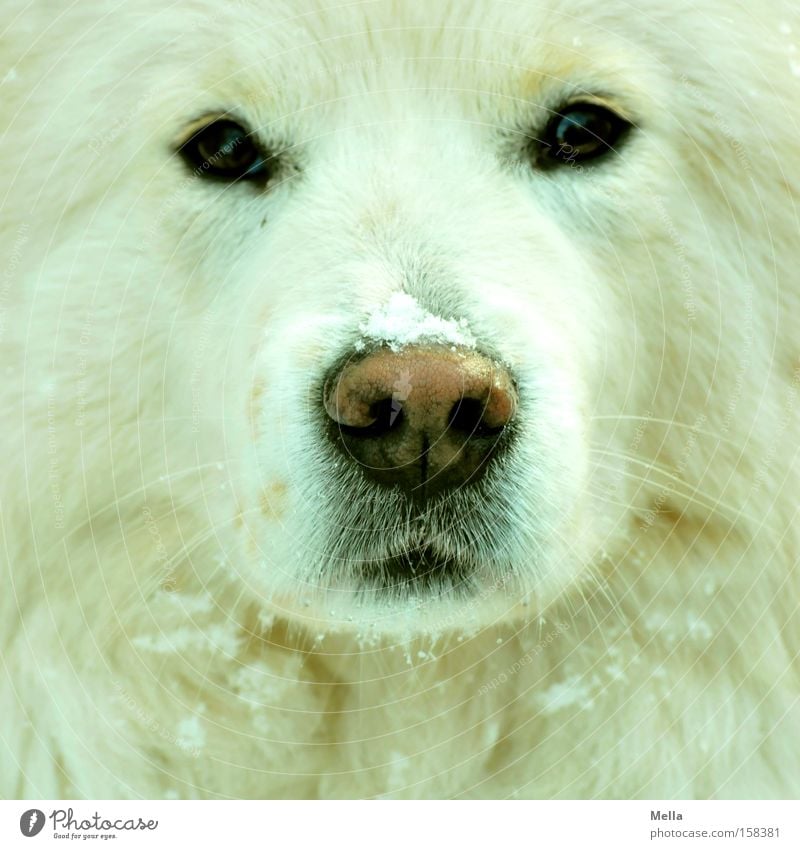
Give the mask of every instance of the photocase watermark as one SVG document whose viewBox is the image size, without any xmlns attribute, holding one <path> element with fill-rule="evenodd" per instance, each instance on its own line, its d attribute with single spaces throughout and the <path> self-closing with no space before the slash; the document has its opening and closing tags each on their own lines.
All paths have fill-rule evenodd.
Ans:
<svg viewBox="0 0 800 849">
<path fill-rule="evenodd" d="M 679 272 L 678 276 L 684 297 L 683 306 L 690 324 L 696 320 L 696 306 L 694 298 L 694 291 L 691 266 L 687 259 L 685 244 L 679 233 L 673 218 L 668 213 L 662 196 L 652 195 L 653 204 L 666 231 L 676 255 Z"/>
<path fill-rule="evenodd" d="M 782 438 L 791 425 L 797 421 L 797 415 L 795 411 L 798 394 L 800 387 L 800 363 L 798 363 L 793 371 L 792 379 L 782 411 L 777 431 L 772 437 L 768 450 L 755 475 L 750 493 L 750 497 L 758 495 L 765 483 L 768 475 L 783 445 Z"/>
<path fill-rule="evenodd" d="M 613 204 L 618 207 L 622 205 L 622 200 L 619 194 L 611 189 L 603 180 L 597 178 L 597 170 L 586 166 L 578 160 L 579 152 L 575 146 L 567 143 L 560 146 L 554 155 L 560 165 L 569 167 L 577 174 L 581 176 L 583 181 L 591 184 L 592 188 L 597 191 Z"/>
<path fill-rule="evenodd" d="M 560 622 L 537 642 L 535 646 L 503 671 L 479 688 L 478 695 L 485 695 L 507 682 L 532 662 L 556 640 L 570 628 L 569 624 L 565 622 Z"/>
<path fill-rule="evenodd" d="M 633 455 L 638 451 L 647 429 L 653 416 L 652 410 L 648 409 L 635 429 L 633 437 L 628 447 L 628 454 Z M 611 498 L 620 491 L 622 482 L 627 475 L 630 464 L 630 458 L 626 456 L 621 466 L 618 470 L 607 492 L 607 497 Z"/>
<path fill-rule="evenodd" d="M 152 103 L 163 94 L 168 93 L 162 86 L 154 86 L 144 93 L 127 112 L 124 117 L 120 118 L 102 132 L 94 135 L 88 142 L 88 146 L 95 155 L 99 155 L 103 150 L 113 143 L 141 117 Z M 261 13 L 256 3 L 251 0 L 226 0 L 225 4 L 220 5 L 218 11 L 211 15 L 201 14 L 196 17 L 191 24 L 181 31 L 181 38 L 190 37 L 201 28 L 213 28 L 230 16 L 232 10 L 237 8 Z"/>
<path fill-rule="evenodd" d="M 138 818 L 106 818 L 97 811 L 88 816 L 77 818 L 73 807 L 64 809 L 54 808 L 47 816 L 42 810 L 34 808 L 25 811 L 20 818 L 20 832 L 27 837 L 34 837 L 42 831 L 48 818 L 51 822 L 53 837 L 84 840 L 88 838 L 112 839 L 117 837 L 116 832 L 143 831 L 155 831 L 159 824 L 159 820 Z"/>
<path fill-rule="evenodd" d="M 87 351 L 91 336 L 94 319 L 94 314 L 91 310 L 86 313 L 86 318 L 81 329 L 75 373 L 76 385 L 76 391 L 75 395 L 76 401 L 75 426 L 81 428 L 84 423 L 88 395 L 86 378 L 88 370 L 88 360 Z"/>
<path fill-rule="evenodd" d="M 408 400 L 412 389 L 410 378 L 410 373 L 407 369 L 402 371 L 399 377 L 395 382 L 392 389 L 389 426 L 392 427 L 402 411 L 404 402 Z"/>
<path fill-rule="evenodd" d="M 0 282 L 0 340 L 1 342 L 6 332 L 9 295 L 10 289 L 21 260 L 23 247 L 29 240 L 29 225 L 24 222 L 18 226 L 11 248 Z"/>
<path fill-rule="evenodd" d="M 699 87 L 689 80 L 687 74 L 681 74 L 680 81 L 695 100 L 711 115 L 714 122 L 728 143 L 745 172 L 750 173 L 753 169 L 743 145 L 722 113 L 705 95 Z"/>
<path fill-rule="evenodd" d="M 444 631 L 463 625 L 465 618 L 481 606 L 490 597 L 504 588 L 511 578 L 510 574 L 504 574 L 475 594 L 470 596 L 468 601 L 459 604 L 457 608 L 444 616 L 438 616 L 431 625 L 432 628 Z M 436 605 L 436 600 L 430 600 L 421 605 L 420 609 L 429 608 Z"/>
<path fill-rule="evenodd" d="M 738 364 L 733 388 L 719 432 L 723 436 L 729 431 L 733 422 L 738 405 L 743 393 L 745 374 L 752 366 L 752 352 L 754 336 L 753 331 L 753 285 L 751 281 L 745 279 L 745 301 L 741 326 L 743 330 L 743 342 L 737 346 Z"/>
<path fill-rule="evenodd" d="M 142 95 L 124 117 L 119 119 L 101 133 L 94 135 L 87 144 L 91 151 L 97 156 L 107 147 L 117 140 L 142 114 L 161 91 L 158 87 L 149 90 Z"/>
<path fill-rule="evenodd" d="M 204 160 L 187 175 L 168 196 L 158 210 L 146 232 L 139 249 L 139 253 L 147 253 L 153 242 L 161 231 L 165 222 L 172 213 L 177 210 L 182 196 L 194 185 L 196 180 L 211 169 L 214 164 L 221 158 L 229 155 L 237 146 L 242 144 L 245 140 L 244 136 L 239 136 L 226 144 L 218 151 Z"/>
<path fill-rule="evenodd" d="M 196 759 L 200 757 L 200 748 L 189 739 L 189 734 L 177 734 L 166 728 L 148 712 L 142 708 L 135 698 L 131 696 L 119 681 L 114 680 L 113 685 L 117 691 L 120 702 L 149 730 L 155 734 L 161 739 L 173 745 L 178 749 Z M 194 728 L 189 728 L 191 720 L 184 722 L 187 727 L 187 731 L 191 730 L 195 736 L 200 736 Z"/>
<path fill-rule="evenodd" d="M 191 396 L 191 414 L 192 418 L 191 431 L 194 435 L 200 433 L 200 420 L 202 413 L 201 394 L 201 380 L 203 372 L 203 358 L 208 347 L 211 336 L 211 328 L 215 317 L 213 309 L 209 308 L 203 316 L 201 326 L 193 353 L 193 364 L 189 380 Z"/>
<path fill-rule="evenodd" d="M 686 247 L 673 218 L 667 210 L 664 198 L 648 189 L 649 196 L 671 243 L 677 258 L 678 279 L 684 296 L 683 305 L 689 323 L 694 322 L 697 314 L 692 273 L 692 266 L 687 257 Z M 586 167 L 578 161 L 578 151 L 573 145 L 567 144 L 561 146 L 555 155 L 560 164 L 572 168 L 584 181 L 588 181 L 594 189 L 617 207 L 622 206 L 622 199 L 618 192 L 611 190 L 602 179 L 598 179 L 594 170 L 590 167 Z"/>
<path fill-rule="evenodd" d="M 327 82 L 332 78 L 340 75 L 349 71 L 362 71 L 376 69 L 384 66 L 405 64 L 414 61 L 412 57 L 402 56 L 393 57 L 385 56 L 340 62 L 303 73 L 294 73 L 274 82 L 270 87 L 253 92 L 247 97 L 247 101 L 250 106 L 256 106 L 273 101 L 276 95 L 288 89 L 294 89 L 306 87 L 315 82 Z"/>
<path fill-rule="evenodd" d="M 45 824 L 45 815 L 43 811 L 34 808 L 25 811 L 20 818 L 20 830 L 23 835 L 27 837 L 33 837 L 40 833 Z"/>
<path fill-rule="evenodd" d="M 142 515 L 144 519 L 146 528 L 154 544 L 156 557 L 157 562 L 162 565 L 163 571 L 160 582 L 161 588 L 167 592 L 174 592 L 176 588 L 176 584 L 174 576 L 174 567 L 170 562 L 169 553 L 163 542 L 157 521 L 148 505 L 144 505 L 142 509 Z"/>
<path fill-rule="evenodd" d="M 65 508 L 63 502 L 61 465 L 60 467 L 58 444 L 56 437 L 56 398 L 54 385 L 50 384 L 47 388 L 46 419 L 47 425 L 48 480 L 54 514 L 54 525 L 56 529 L 64 529 Z"/>
<path fill-rule="evenodd" d="M 705 424 L 707 420 L 706 415 L 701 413 L 697 417 L 691 427 L 683 450 L 677 462 L 673 468 L 674 476 L 679 477 L 685 469 L 696 445 L 698 432 Z M 673 482 L 668 482 L 662 487 L 651 508 L 644 515 L 643 520 L 639 527 L 639 531 L 646 532 L 651 528 L 660 514 L 670 495 L 676 490 Z"/>
</svg>

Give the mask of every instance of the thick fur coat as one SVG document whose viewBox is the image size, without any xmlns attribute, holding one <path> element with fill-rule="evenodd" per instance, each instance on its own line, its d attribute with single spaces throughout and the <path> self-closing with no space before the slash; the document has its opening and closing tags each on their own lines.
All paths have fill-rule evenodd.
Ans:
<svg viewBox="0 0 800 849">
<path fill-rule="evenodd" d="M 52 3 L 6 0 L 0 54 L 3 167 L 0 171 L 0 432 L 4 454 L 0 493 L 0 794 L 7 797 L 790 797 L 800 795 L 800 525 L 796 519 L 800 486 L 800 197 L 800 18 L 789 3 L 716 0 L 509 3 L 385 1 L 345 5 L 270 0 Z M 344 460 L 335 460 L 320 427 L 319 388 L 332 364 L 355 350 L 365 321 L 403 291 L 436 317 L 460 322 L 515 373 L 520 393 L 517 441 L 478 499 L 465 490 L 420 520 L 422 531 L 472 568 L 468 591 L 362 591 L 357 564 L 413 539 L 392 492 L 374 492 Z M 224 112 L 252 128 L 279 163 L 267 188 L 211 180 L 189 168 L 176 149 L 196 122 Z M 634 125 L 619 150 L 595 163 L 537 167 L 530 147 L 561 103 L 599 97 Z"/>
</svg>

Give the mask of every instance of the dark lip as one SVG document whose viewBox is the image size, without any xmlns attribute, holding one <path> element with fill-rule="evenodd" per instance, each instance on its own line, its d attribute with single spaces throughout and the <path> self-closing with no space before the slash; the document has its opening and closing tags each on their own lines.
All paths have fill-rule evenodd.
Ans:
<svg viewBox="0 0 800 849">
<path fill-rule="evenodd" d="M 442 554 L 429 544 L 425 544 L 413 549 L 362 564 L 361 579 L 365 586 L 378 590 L 426 592 L 450 590 L 468 592 L 472 584 L 473 567 L 463 562 Z"/>
</svg>

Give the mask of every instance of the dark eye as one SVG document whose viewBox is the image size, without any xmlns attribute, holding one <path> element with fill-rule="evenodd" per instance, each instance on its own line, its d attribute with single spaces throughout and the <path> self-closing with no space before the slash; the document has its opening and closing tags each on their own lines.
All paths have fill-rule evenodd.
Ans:
<svg viewBox="0 0 800 849">
<path fill-rule="evenodd" d="M 194 133 L 179 149 L 181 154 L 189 166 L 200 176 L 208 176 L 232 181 L 242 179 L 264 182 L 269 178 L 270 169 L 267 156 L 263 153 L 252 134 L 234 120 L 218 119 L 206 125 Z"/>
<path fill-rule="evenodd" d="M 550 120 L 545 131 L 538 157 L 543 163 L 554 164 L 559 163 L 568 164 L 586 161 L 600 157 L 611 152 L 631 127 L 630 123 L 609 109 L 597 104 L 587 103 L 575 103 L 563 109 Z"/>
</svg>

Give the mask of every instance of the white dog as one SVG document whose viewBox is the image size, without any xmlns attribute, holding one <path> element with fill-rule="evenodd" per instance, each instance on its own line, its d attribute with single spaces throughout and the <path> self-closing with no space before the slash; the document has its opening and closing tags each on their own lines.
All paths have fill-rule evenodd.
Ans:
<svg viewBox="0 0 800 849">
<path fill-rule="evenodd" d="M 391 0 L 346 5 L 272 0 L 52 3 L 7 0 L 0 69 L 3 134 L 0 303 L 2 476 L 0 794 L 16 797 L 788 797 L 800 794 L 800 523 L 800 340 L 798 336 L 800 15 L 776 0 L 751 8 L 741 0 L 510 3 Z"/>
</svg>

